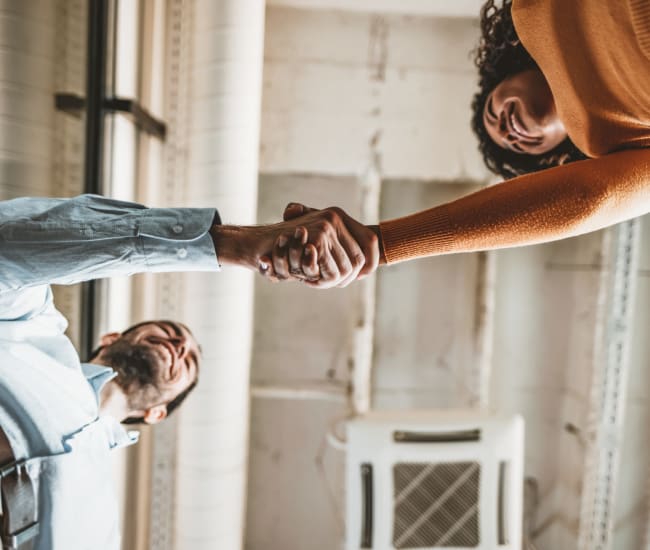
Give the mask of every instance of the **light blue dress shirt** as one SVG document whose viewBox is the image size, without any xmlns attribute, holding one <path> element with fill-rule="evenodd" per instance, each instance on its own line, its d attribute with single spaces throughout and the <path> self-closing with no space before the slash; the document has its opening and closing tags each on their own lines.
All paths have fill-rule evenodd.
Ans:
<svg viewBox="0 0 650 550">
<path fill-rule="evenodd" d="M 215 209 L 158 209 L 84 194 L 73 199 L 22 198 L 0 203 L 0 423 L 8 438 L 17 459 L 29 459 L 32 472 L 39 471 L 39 510 L 40 532 L 34 548 L 41 550 L 80 550 L 117 549 L 121 545 L 116 501 L 111 472 L 111 450 L 136 442 L 134 435 L 124 430 L 115 418 L 98 415 L 98 395 L 103 385 L 115 375 L 111 369 L 82 363 L 70 340 L 63 334 L 68 323 L 53 304 L 50 283 L 68 284 L 90 279 L 148 271 L 217 271 L 219 267 L 209 229 L 219 219 Z"/>
</svg>

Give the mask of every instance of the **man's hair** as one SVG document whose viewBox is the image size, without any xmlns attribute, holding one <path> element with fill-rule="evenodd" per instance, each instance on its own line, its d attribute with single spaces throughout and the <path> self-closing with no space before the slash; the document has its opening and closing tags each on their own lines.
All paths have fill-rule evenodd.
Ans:
<svg viewBox="0 0 650 550">
<path fill-rule="evenodd" d="M 508 77 L 530 69 L 540 69 L 536 63 L 522 45 L 516 33 L 511 12 L 512 0 L 504 0 L 499 8 L 495 0 L 488 0 L 482 7 L 480 16 L 481 38 L 475 53 L 474 61 L 479 71 L 479 90 L 475 95 L 472 102 L 472 128 L 479 141 L 479 150 L 487 167 L 493 172 L 507 179 L 520 175 L 587 158 L 571 141 L 568 137 L 561 143 L 549 152 L 539 155 L 519 153 L 505 149 L 495 143 L 489 135 L 484 124 L 484 108 L 489 95 L 499 83 Z"/>
<path fill-rule="evenodd" d="M 171 401 L 166 404 L 166 416 L 168 417 L 172 412 L 178 408 L 191 392 L 198 385 L 198 372 L 196 379 L 184 390 L 174 397 Z M 144 417 L 133 417 L 122 420 L 121 424 L 146 424 Z M 121 333 L 122 336 L 127 334 L 140 327 L 151 323 L 154 321 L 144 321 L 131 326 Z M 87 361 L 88 362 L 97 357 L 103 349 L 103 345 L 93 350 Z"/>
</svg>

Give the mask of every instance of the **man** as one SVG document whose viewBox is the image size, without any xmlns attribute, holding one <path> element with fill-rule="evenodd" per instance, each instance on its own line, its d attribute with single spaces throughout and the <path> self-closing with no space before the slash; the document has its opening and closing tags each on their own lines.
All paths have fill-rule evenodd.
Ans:
<svg viewBox="0 0 650 550">
<path fill-rule="evenodd" d="M 22 198 L 0 203 L 0 491 L 2 498 L 1 536 L 5 547 L 70 550 L 119 548 L 119 530 L 110 468 L 110 450 L 134 443 L 136 435 L 125 430 L 120 422 L 158 423 L 176 408 L 197 382 L 200 365 L 200 348 L 188 328 L 172 321 L 155 321 L 139 324 L 121 333 L 106 334 L 90 362 L 83 364 L 64 332 L 68 323 L 54 306 L 49 283 L 68 284 L 88 279 L 150 271 L 218 271 L 221 263 L 256 270 L 265 264 L 279 235 L 289 232 L 306 244 L 308 231 L 320 237 L 312 242 L 313 252 L 304 259 L 314 273 L 331 271 L 353 278 L 366 261 L 341 220 L 327 210 L 301 217 L 299 224 L 293 221 L 260 227 L 223 226 L 215 209 L 149 209 L 140 205 L 87 195 L 71 199 Z"/>
</svg>

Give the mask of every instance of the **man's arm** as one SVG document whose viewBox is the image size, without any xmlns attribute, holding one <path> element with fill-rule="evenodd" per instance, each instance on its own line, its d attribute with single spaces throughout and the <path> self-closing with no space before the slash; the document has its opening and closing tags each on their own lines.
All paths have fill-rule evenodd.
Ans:
<svg viewBox="0 0 650 550">
<path fill-rule="evenodd" d="M 148 208 L 141 205 L 93 195 L 83 195 L 72 199 L 24 198 L 0 202 L 0 293 L 52 283 L 69 284 L 91 279 L 144 272 L 181 271 L 218 271 L 220 263 L 258 271 L 261 258 L 269 257 L 277 238 L 284 233 L 294 233 L 299 226 L 320 237 L 313 243 L 318 252 L 321 273 L 330 271 L 343 276 L 357 273 L 365 263 L 364 255 L 347 229 L 332 216 L 320 213 L 304 216 L 298 222 L 293 220 L 265 226 L 223 226 L 215 209 L 185 208 Z"/>
<path fill-rule="evenodd" d="M 72 199 L 24 198 L 0 202 L 0 292 L 52 283 L 69 284 L 89 279 L 151 271 L 194 271 L 219 269 L 210 232 L 216 213 L 216 209 L 172 208 L 147 208 L 141 205 L 90 195 L 83 195 Z"/>
</svg>

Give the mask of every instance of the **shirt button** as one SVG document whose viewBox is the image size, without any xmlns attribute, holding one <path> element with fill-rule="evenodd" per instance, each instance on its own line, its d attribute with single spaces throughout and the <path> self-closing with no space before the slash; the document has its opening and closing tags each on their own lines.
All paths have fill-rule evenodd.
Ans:
<svg viewBox="0 0 650 550">
<path fill-rule="evenodd" d="M 178 248 L 177 255 L 180 259 L 183 259 L 187 257 L 187 250 L 183 248 L 179 249 Z"/>
<path fill-rule="evenodd" d="M 183 226 L 181 225 L 175 225 L 174 227 L 173 225 L 172 231 L 177 234 L 181 233 L 183 230 Z"/>
</svg>

